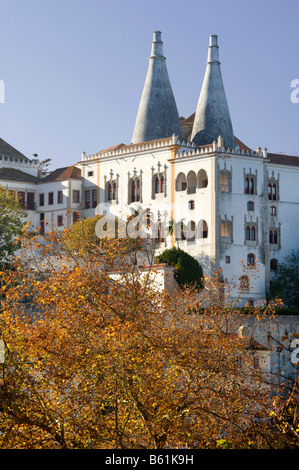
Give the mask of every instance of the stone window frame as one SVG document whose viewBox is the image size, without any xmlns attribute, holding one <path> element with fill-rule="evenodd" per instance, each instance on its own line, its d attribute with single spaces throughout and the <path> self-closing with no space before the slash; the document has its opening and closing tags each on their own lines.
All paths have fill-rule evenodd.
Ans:
<svg viewBox="0 0 299 470">
<path fill-rule="evenodd" d="M 274 171 L 272 171 L 271 177 L 267 176 L 267 180 L 266 187 L 267 197 L 268 201 L 272 202 L 273 201 L 279 201 L 280 199 L 280 175 L 278 172 L 276 178 L 275 175 Z M 273 198 L 273 188 L 275 185 L 275 198 Z M 269 190 L 271 187 L 271 195 L 269 191 Z"/>
<path fill-rule="evenodd" d="M 232 244 L 233 242 L 233 225 L 234 219 L 232 215 L 231 219 L 228 219 L 227 215 L 225 214 L 224 218 L 219 217 L 219 234 L 220 242 L 223 243 Z M 229 235 L 223 235 L 221 234 L 223 225 L 229 227 Z"/>
<path fill-rule="evenodd" d="M 231 193 L 232 191 L 232 171 L 225 168 L 226 169 L 223 169 L 219 170 L 218 184 L 219 188 L 219 192 L 224 193 Z M 227 179 L 227 184 L 225 184 L 225 176 Z M 222 183 L 221 181 L 221 176 L 223 179 Z M 227 190 L 223 189 L 227 186 Z"/>
<path fill-rule="evenodd" d="M 157 172 L 153 166 L 152 169 L 152 199 L 154 199 L 158 196 L 162 194 L 163 194 L 165 198 L 167 194 L 167 188 L 166 181 L 167 183 L 166 176 L 166 165 L 164 166 L 164 170 L 161 169 L 161 165 L 159 161 L 158 164 L 158 168 Z M 163 191 L 156 192 L 156 181 L 158 177 L 161 186 L 161 181 L 163 177 L 164 179 L 164 187 Z"/>
<path fill-rule="evenodd" d="M 142 192 L 143 188 L 142 181 L 142 170 L 138 171 L 140 172 L 138 173 L 135 167 L 132 175 L 129 171 L 128 174 L 128 204 L 131 204 L 135 202 L 139 202 L 142 203 Z M 139 199 L 132 201 L 132 184 L 134 181 L 135 185 L 139 183 L 139 193 L 140 191 Z"/>
<path fill-rule="evenodd" d="M 258 217 L 254 222 L 250 216 L 250 221 L 249 219 L 248 221 L 246 215 L 244 218 L 244 245 L 251 246 L 257 246 L 258 244 L 259 237 L 258 222 Z M 247 237 L 248 230 L 250 230 L 250 238 Z M 253 229 L 255 235 L 253 239 L 252 237 Z"/>
<path fill-rule="evenodd" d="M 104 179 L 104 184 L 105 192 L 104 190 L 105 198 L 105 203 L 111 203 L 118 204 L 119 184 L 119 176 L 118 174 L 114 176 L 114 174 L 112 170 L 110 170 L 110 178 L 108 178 L 105 174 Z M 109 186 L 113 187 L 115 184 L 115 197 L 112 196 L 111 200 L 108 196 L 109 196 L 108 191 L 109 193 Z"/>
<path fill-rule="evenodd" d="M 257 195 L 257 187 L 258 177 L 257 179 L 258 173 L 256 169 L 254 174 L 251 169 L 250 167 L 248 171 L 247 172 L 245 168 L 243 169 L 244 185 L 244 194 L 249 196 L 256 195 Z M 251 189 L 250 184 L 251 186 L 251 181 L 253 184 L 253 189 Z"/>
<path fill-rule="evenodd" d="M 271 225 L 269 228 L 269 241 L 268 239 L 270 249 L 275 250 L 280 250 L 281 246 L 281 225 L 280 222 L 277 228 L 275 225 Z M 271 231 L 273 235 L 273 242 L 271 242 Z M 275 239 L 275 232 L 276 234 L 276 242 Z"/>
</svg>

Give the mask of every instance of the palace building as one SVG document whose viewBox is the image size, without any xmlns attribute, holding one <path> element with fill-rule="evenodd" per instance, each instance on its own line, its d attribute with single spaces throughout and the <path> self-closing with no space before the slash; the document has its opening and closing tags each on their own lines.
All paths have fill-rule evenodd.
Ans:
<svg viewBox="0 0 299 470">
<path fill-rule="evenodd" d="M 180 117 L 168 74 L 160 31 L 154 31 L 147 75 L 142 92 L 131 143 L 120 143 L 92 154 L 82 153 L 82 159 L 70 167 L 60 168 L 43 177 L 41 162 L 27 158 L 0 138 L 0 185 L 18 194 L 27 210 L 33 227 L 46 232 L 54 227 L 68 226 L 80 218 L 103 214 L 122 218 L 132 210 L 149 212 L 156 224 L 155 240 L 158 253 L 172 246 L 178 246 L 196 258 L 207 274 L 220 270 L 222 277 L 231 284 L 234 295 L 238 297 L 238 287 L 243 287 L 242 304 L 256 304 L 266 298 L 272 278 L 279 264 L 291 250 L 299 248 L 298 226 L 299 216 L 299 157 L 272 153 L 265 148 L 251 149 L 235 136 L 220 67 L 218 37 L 211 34 L 208 49 L 206 71 L 195 112 L 187 118 Z M 174 232 L 167 229 L 175 226 Z"/>
</svg>

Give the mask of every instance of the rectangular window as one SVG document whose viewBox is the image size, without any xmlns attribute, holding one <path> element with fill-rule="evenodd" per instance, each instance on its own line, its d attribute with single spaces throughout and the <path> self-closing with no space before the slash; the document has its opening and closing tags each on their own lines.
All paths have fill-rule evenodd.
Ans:
<svg viewBox="0 0 299 470">
<path fill-rule="evenodd" d="M 39 194 L 39 206 L 44 206 L 44 194 L 42 193 L 43 194 Z"/>
<path fill-rule="evenodd" d="M 35 208 L 35 194 L 32 192 L 28 192 L 27 195 L 27 209 L 30 210 L 34 210 Z"/>
<path fill-rule="evenodd" d="M 85 207 L 86 209 L 90 208 L 90 191 L 88 190 L 86 191 L 85 192 Z"/>
<path fill-rule="evenodd" d="M 54 194 L 53 192 L 49 192 L 48 195 L 48 203 L 49 205 L 53 205 L 54 201 Z"/>
<path fill-rule="evenodd" d="M 93 189 L 92 192 L 92 207 L 95 208 L 97 207 L 97 189 Z"/>
<path fill-rule="evenodd" d="M 252 201 L 248 201 L 247 204 L 247 209 L 250 210 L 254 210 L 254 202 Z"/>
<path fill-rule="evenodd" d="M 80 192 L 77 190 L 73 190 L 73 203 L 79 203 L 80 201 Z"/>
<path fill-rule="evenodd" d="M 57 193 L 57 200 L 58 204 L 64 203 L 63 202 L 63 194 L 62 190 L 59 190 Z"/>
<path fill-rule="evenodd" d="M 19 191 L 18 190 L 17 196 L 19 204 L 22 208 L 25 208 L 25 192 Z"/>
<path fill-rule="evenodd" d="M 193 210 L 195 208 L 195 204 L 194 200 L 190 200 L 188 203 L 188 208 L 189 210 Z"/>
<path fill-rule="evenodd" d="M 93 176 L 93 171 L 88 171 L 88 176 L 91 177 Z"/>
<path fill-rule="evenodd" d="M 271 215 L 276 215 L 276 207 L 275 206 L 271 206 Z"/>
<path fill-rule="evenodd" d="M 226 264 L 230 264 L 230 256 L 226 256 Z"/>
<path fill-rule="evenodd" d="M 57 218 L 57 226 L 63 226 L 63 215 L 58 215 Z"/>
</svg>

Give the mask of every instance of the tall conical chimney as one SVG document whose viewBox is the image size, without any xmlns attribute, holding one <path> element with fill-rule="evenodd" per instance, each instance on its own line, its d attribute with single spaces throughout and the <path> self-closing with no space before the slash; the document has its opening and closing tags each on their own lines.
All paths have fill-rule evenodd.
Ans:
<svg viewBox="0 0 299 470">
<path fill-rule="evenodd" d="M 153 39 L 151 53 L 148 70 L 140 102 L 134 130 L 132 139 L 132 143 L 142 142 L 171 136 L 174 134 L 182 136 L 180 120 L 177 108 L 168 74 L 164 55 L 163 54 L 163 44 L 160 31 L 153 32 Z"/>
<path fill-rule="evenodd" d="M 205 75 L 197 107 L 191 136 L 191 140 L 197 145 L 205 145 L 217 140 L 220 135 L 223 139 L 223 145 L 226 147 L 235 147 L 234 136 L 229 110 L 223 83 L 219 60 L 218 43 L 218 39 L 217 35 L 210 35 L 210 41 Z"/>
</svg>

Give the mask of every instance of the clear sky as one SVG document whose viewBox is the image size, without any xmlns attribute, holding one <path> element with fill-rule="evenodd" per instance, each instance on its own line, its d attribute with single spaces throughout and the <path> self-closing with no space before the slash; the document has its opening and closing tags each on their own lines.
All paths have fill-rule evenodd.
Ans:
<svg viewBox="0 0 299 470">
<path fill-rule="evenodd" d="M 0 50 L 0 79 L 5 83 L 5 103 L 0 103 L 0 136 L 30 158 L 36 152 L 40 159 L 52 158 L 52 169 L 73 164 L 80 160 L 82 151 L 90 154 L 119 143 L 130 144 L 147 70 L 153 31 L 161 30 L 169 75 L 180 115 L 187 117 L 195 111 L 204 75 L 210 34 L 217 34 L 222 72 L 235 135 L 251 148 L 267 147 L 269 151 L 299 155 L 299 105 L 291 102 L 291 81 L 299 78 L 299 0 L 58 0 L 0 0 L 1 35 Z"/>
</svg>

